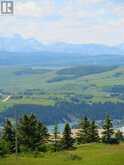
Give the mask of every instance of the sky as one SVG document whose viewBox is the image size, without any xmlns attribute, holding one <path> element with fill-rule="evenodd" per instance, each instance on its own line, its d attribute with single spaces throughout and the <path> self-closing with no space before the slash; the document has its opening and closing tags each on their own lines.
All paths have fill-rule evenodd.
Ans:
<svg viewBox="0 0 124 165">
<path fill-rule="evenodd" d="M 0 36 L 11 36 L 17 34 L 19 34 L 25 38 L 34 38 L 42 42 L 47 43 L 67 42 L 72 43 L 95 43 L 111 45 L 115 45 L 119 44 L 124 43 L 124 0 L 14 0 L 14 15 L 5 16 L 1 15 L 0 18 Z"/>
</svg>

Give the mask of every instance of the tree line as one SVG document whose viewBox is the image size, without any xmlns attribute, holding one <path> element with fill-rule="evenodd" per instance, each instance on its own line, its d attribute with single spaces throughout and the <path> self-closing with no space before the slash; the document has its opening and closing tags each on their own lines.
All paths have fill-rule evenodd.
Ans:
<svg viewBox="0 0 124 165">
<path fill-rule="evenodd" d="M 5 118 L 7 117 L 9 118 L 13 118 L 14 115 L 15 117 L 15 110 L 17 111 L 18 115 L 18 116 L 22 116 L 22 114 L 29 114 L 32 112 L 38 116 L 38 117 L 41 121 L 47 125 L 52 125 L 56 123 L 62 123 L 66 120 L 67 121 L 72 121 L 72 120 L 71 116 L 75 116 L 76 118 L 80 118 L 86 116 L 93 120 L 104 120 L 105 116 L 105 114 L 108 114 L 108 110 L 109 108 L 109 113 L 113 119 L 118 119 L 123 120 L 123 110 L 124 104 L 122 103 L 116 103 L 116 104 L 108 102 L 102 104 L 100 103 L 92 103 L 92 105 L 85 103 L 76 103 L 76 105 L 73 101 L 69 102 L 67 100 L 63 100 L 63 102 L 58 100 L 55 100 L 56 104 L 53 106 L 48 105 L 44 106 L 40 105 L 32 105 L 28 104 L 24 105 L 20 104 L 9 107 L 4 111 L 3 110 L 0 114 L 0 123 L 3 123 Z M 67 97 L 68 99 L 68 94 Z M 77 98 L 78 100 L 78 95 Z M 75 110 L 76 108 L 76 112 Z M 42 110 L 42 114 L 41 112 Z"/>
<path fill-rule="evenodd" d="M 72 136 L 72 131 L 70 126 L 69 123 L 66 123 L 62 134 L 59 133 L 58 125 L 56 124 L 54 128 L 52 136 L 50 135 L 46 126 L 39 120 L 38 120 L 34 114 L 30 114 L 32 115 L 24 115 L 18 122 L 17 126 L 15 127 L 10 120 L 6 120 L 1 134 L 0 141 L 0 156 L 2 156 L 6 154 L 12 154 L 16 152 L 18 149 L 18 152 L 45 152 L 49 150 L 55 151 L 55 152 L 63 150 L 74 149 L 77 145 L 81 144 L 90 143 L 100 143 L 115 144 L 119 144 L 124 139 L 123 135 L 121 131 L 114 131 L 112 123 L 110 116 L 106 116 L 106 117 L 103 123 L 102 131 L 101 136 L 99 134 L 98 127 L 95 121 L 91 121 L 86 117 L 82 118 L 79 123 L 78 127 L 78 131 L 75 136 L 76 137 Z"/>
</svg>

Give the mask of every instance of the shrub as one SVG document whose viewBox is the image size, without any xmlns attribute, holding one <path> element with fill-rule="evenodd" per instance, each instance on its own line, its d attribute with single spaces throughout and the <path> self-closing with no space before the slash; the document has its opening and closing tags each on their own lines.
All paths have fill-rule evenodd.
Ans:
<svg viewBox="0 0 124 165">
<path fill-rule="evenodd" d="M 8 153 L 9 149 L 8 143 L 4 140 L 1 140 L 0 143 L 0 157 L 3 157 L 4 156 Z"/>
<path fill-rule="evenodd" d="M 38 151 L 43 152 L 47 152 L 48 150 L 48 146 L 45 144 L 43 144 L 38 147 Z"/>
<path fill-rule="evenodd" d="M 67 160 L 81 160 L 81 157 L 75 154 L 71 154 L 67 155 L 66 161 Z"/>
<path fill-rule="evenodd" d="M 109 142 L 109 144 L 119 144 L 119 140 L 116 138 L 111 138 Z"/>
</svg>

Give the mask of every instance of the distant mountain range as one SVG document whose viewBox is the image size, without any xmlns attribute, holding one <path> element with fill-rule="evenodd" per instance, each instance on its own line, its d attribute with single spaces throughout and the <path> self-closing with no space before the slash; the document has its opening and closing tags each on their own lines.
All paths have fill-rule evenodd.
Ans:
<svg viewBox="0 0 124 165">
<path fill-rule="evenodd" d="M 44 44 L 40 42 L 35 39 L 32 38 L 26 39 L 21 36 L 17 34 L 12 37 L 0 37 L 0 51 L 5 52 L 51 52 L 68 53 L 75 54 L 77 53 L 83 55 L 98 55 L 102 54 L 109 55 L 115 55 L 119 54 L 120 55 L 124 54 L 124 44 L 119 45 L 114 47 L 106 46 L 108 45 L 96 44 L 79 44 L 63 43 L 45 44 Z"/>
<path fill-rule="evenodd" d="M 98 44 L 78 44 L 62 43 L 48 44 L 44 44 L 40 42 L 35 39 L 29 38 L 31 39 L 26 39 L 22 37 L 19 35 L 15 35 L 12 37 L 0 37 L 0 65 L 29 65 L 56 66 L 54 67 L 59 66 L 81 65 L 124 65 L 124 44 L 112 47 L 104 45 Z"/>
<path fill-rule="evenodd" d="M 17 35 L 12 36 L 14 37 L 0 37 L 0 51 L 15 52 L 25 52 L 40 51 L 42 48 L 42 44 L 36 40 L 34 39 L 26 39 L 17 34 Z"/>
</svg>

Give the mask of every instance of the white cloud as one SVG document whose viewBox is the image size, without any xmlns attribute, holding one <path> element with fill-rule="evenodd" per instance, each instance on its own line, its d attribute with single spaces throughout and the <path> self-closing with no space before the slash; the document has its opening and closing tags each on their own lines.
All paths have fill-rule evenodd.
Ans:
<svg viewBox="0 0 124 165">
<path fill-rule="evenodd" d="M 54 8 L 54 6 L 52 2 L 53 1 L 47 0 L 43 1 L 45 0 L 35 1 L 31 0 L 31 1 L 24 2 L 20 1 L 15 3 L 15 14 L 21 16 L 28 16 L 32 17 L 36 16 L 40 17 L 38 16 L 45 16 L 49 15 L 53 12 Z"/>
<path fill-rule="evenodd" d="M 62 5 L 56 6 L 53 0 L 38 0 L 40 1 L 32 0 L 27 0 L 26 2 L 21 0 L 16 0 L 15 11 L 15 15 L 13 16 L 0 17 L 0 35 L 4 34 L 8 35 L 11 34 L 18 33 L 26 37 L 34 37 L 41 41 L 48 42 L 55 42 L 59 41 L 70 42 L 80 42 L 89 43 L 93 42 L 110 44 L 114 44 L 124 42 L 124 5 L 119 3 L 116 4 L 111 1 L 105 0 L 66 0 Z M 51 17 L 53 18 L 58 16 L 58 19 L 52 20 Z"/>
</svg>

